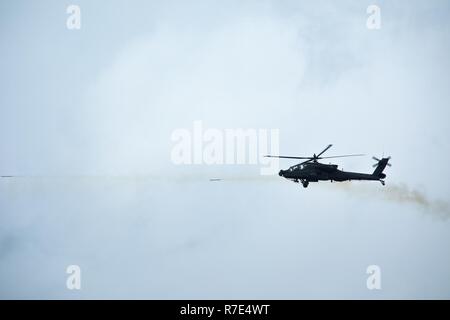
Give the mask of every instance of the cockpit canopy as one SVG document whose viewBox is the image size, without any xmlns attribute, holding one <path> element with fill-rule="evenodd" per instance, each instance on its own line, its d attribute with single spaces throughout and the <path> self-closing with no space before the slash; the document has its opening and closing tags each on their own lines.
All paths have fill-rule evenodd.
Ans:
<svg viewBox="0 0 450 320">
<path fill-rule="evenodd" d="M 287 170 L 291 172 L 293 171 L 300 170 L 301 170 L 306 166 L 302 165 L 294 165 L 296 166 L 292 166 Z"/>
</svg>

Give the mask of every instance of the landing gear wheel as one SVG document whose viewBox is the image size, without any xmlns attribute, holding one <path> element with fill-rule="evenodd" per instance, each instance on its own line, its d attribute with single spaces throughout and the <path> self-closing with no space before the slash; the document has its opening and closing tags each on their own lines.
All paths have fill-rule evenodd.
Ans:
<svg viewBox="0 0 450 320">
<path fill-rule="evenodd" d="M 303 187 L 306 188 L 308 187 L 309 182 L 304 180 L 302 182 Z"/>
<path fill-rule="evenodd" d="M 383 186 L 385 186 L 385 181 L 381 180 L 380 181 Z"/>
</svg>

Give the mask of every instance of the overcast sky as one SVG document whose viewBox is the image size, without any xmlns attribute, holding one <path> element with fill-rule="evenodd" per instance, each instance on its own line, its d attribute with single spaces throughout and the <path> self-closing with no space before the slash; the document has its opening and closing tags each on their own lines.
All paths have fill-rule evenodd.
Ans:
<svg viewBox="0 0 450 320">
<path fill-rule="evenodd" d="M 4 1 L 0 3 L 0 151 L 0 175 L 20 175 L 0 180 L 0 298 L 289 298 L 450 298 L 450 230 L 449 101 L 450 4 L 446 1 L 133 1 L 44 1 Z M 373 172 L 371 156 L 392 156 L 392 167 L 386 169 L 386 187 L 374 181 L 346 184 L 312 183 L 307 189 L 278 177 L 260 177 L 258 166 L 175 165 L 171 162 L 172 132 L 179 128 L 191 129 L 197 119 L 207 128 L 280 129 L 280 153 L 307 156 L 333 143 L 329 154 L 364 153 L 368 156 L 335 161 L 345 170 Z M 82 271 L 82 290 L 73 291 L 66 289 L 66 266 L 79 265 Z M 382 290 L 368 290 L 366 269 L 370 264 L 381 267 Z M 66 7 L 73 3 L 81 7 L 81 30 L 68 30 Z M 381 7 L 381 30 L 368 30 L 366 8 L 373 3 Z M 280 164 L 284 169 L 296 163 L 283 159 Z M 224 182 L 208 181 L 223 176 Z"/>
</svg>

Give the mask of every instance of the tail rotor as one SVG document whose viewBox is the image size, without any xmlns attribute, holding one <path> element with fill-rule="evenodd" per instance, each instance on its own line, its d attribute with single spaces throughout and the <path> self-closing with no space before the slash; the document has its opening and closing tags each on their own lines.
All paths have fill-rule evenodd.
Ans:
<svg viewBox="0 0 450 320">
<path fill-rule="evenodd" d="M 377 167 L 382 160 L 377 158 L 378 157 L 373 156 L 372 159 L 376 161 L 375 165 L 374 163 L 372 167 L 375 167 L 373 168 Z M 387 161 L 386 165 L 390 167 L 393 166 L 388 162 L 391 158 L 390 156 L 386 158 L 382 158 L 384 159 L 388 160 Z"/>
</svg>

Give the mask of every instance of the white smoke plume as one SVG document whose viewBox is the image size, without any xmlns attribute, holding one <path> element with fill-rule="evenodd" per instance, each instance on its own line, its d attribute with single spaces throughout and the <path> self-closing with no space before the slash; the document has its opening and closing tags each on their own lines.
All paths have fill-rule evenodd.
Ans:
<svg viewBox="0 0 450 320">
<path fill-rule="evenodd" d="M 447 201 L 440 199 L 431 199 L 424 191 L 409 187 L 403 183 L 396 183 L 387 185 L 384 187 L 367 184 L 348 182 L 332 184 L 331 186 L 337 189 L 345 192 L 353 196 L 376 197 L 382 200 L 406 204 L 413 205 L 421 209 L 424 213 L 428 213 L 440 219 L 445 220 L 450 219 L 450 205 Z"/>
</svg>

